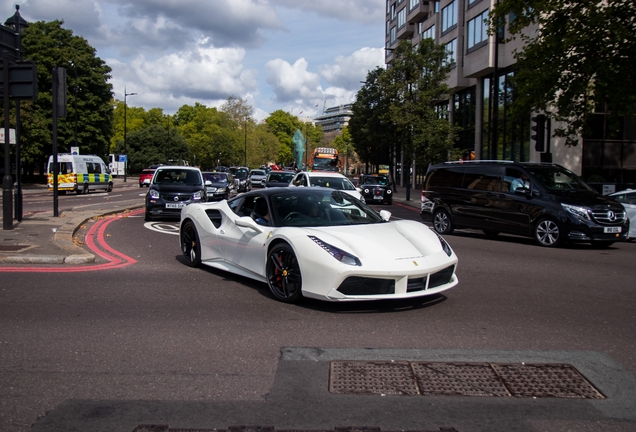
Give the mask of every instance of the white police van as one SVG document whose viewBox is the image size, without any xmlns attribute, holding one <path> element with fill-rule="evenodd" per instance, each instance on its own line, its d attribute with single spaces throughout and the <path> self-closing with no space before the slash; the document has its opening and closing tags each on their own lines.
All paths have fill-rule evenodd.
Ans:
<svg viewBox="0 0 636 432">
<path fill-rule="evenodd" d="M 87 193 L 92 190 L 104 190 L 109 193 L 113 187 L 113 180 L 109 168 L 99 156 L 91 155 L 58 154 L 57 158 L 58 168 L 58 192 L 63 193 L 75 191 L 78 194 Z M 53 156 L 50 155 L 47 167 L 47 180 L 48 188 L 51 192 L 54 188 L 53 179 L 54 171 Z"/>
</svg>

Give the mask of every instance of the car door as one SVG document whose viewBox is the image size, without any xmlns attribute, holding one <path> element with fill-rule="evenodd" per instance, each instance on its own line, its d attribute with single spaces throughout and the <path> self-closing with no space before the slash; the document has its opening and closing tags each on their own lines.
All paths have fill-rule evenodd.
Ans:
<svg viewBox="0 0 636 432">
<path fill-rule="evenodd" d="M 234 211 L 227 214 L 219 230 L 218 235 L 220 241 L 221 251 L 226 261 L 240 268 L 247 273 L 252 273 L 261 276 L 265 275 L 266 254 L 267 250 L 266 241 L 271 230 L 264 226 L 263 233 L 250 228 L 242 227 L 236 225 L 236 221 L 241 217 L 250 217 L 251 212 L 254 207 L 254 201 L 256 197 L 263 199 L 267 199 L 260 195 L 251 195 L 246 197 L 233 209 Z"/>
<path fill-rule="evenodd" d="M 462 196 L 455 205 L 454 211 L 457 225 L 487 230 L 499 230 L 498 225 L 498 212 L 495 201 L 504 197 L 500 190 L 500 167 L 496 166 L 478 165 L 464 168 L 463 185 L 460 196 Z"/>
</svg>

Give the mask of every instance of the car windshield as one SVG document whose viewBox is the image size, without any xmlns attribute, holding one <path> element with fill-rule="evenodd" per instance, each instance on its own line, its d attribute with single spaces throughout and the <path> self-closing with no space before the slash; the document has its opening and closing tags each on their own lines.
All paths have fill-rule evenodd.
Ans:
<svg viewBox="0 0 636 432">
<path fill-rule="evenodd" d="M 194 186 L 203 184 L 199 172 L 191 169 L 182 169 L 176 168 L 174 169 L 161 169 L 156 174 L 153 183 L 163 185 L 190 185 Z"/>
<path fill-rule="evenodd" d="M 287 173 L 279 172 L 277 173 L 270 173 L 267 179 L 267 182 L 286 183 L 290 183 L 294 176 L 294 173 Z"/>
<path fill-rule="evenodd" d="M 327 176 L 323 177 L 310 177 L 310 182 L 311 186 L 315 186 L 326 187 L 333 189 L 340 190 L 355 190 L 355 188 L 351 182 L 346 178 L 334 177 L 330 177 Z"/>
<path fill-rule="evenodd" d="M 207 181 L 209 180 L 213 183 L 226 183 L 228 182 L 227 177 L 225 174 L 219 173 L 203 173 L 204 180 Z"/>
<path fill-rule="evenodd" d="M 260 170 L 252 170 L 250 173 L 251 176 L 255 175 L 256 176 L 264 176 L 265 174 L 265 172 Z"/>
<path fill-rule="evenodd" d="M 385 176 L 373 176 L 369 177 L 364 177 L 363 180 L 363 184 L 372 185 L 388 185 L 388 178 Z"/>
<path fill-rule="evenodd" d="M 233 175 L 234 175 L 235 178 L 242 179 L 246 179 L 248 175 L 248 171 L 245 169 L 236 169 Z"/>
<path fill-rule="evenodd" d="M 567 191 L 584 192 L 589 192 L 596 193 L 593 189 L 586 184 L 574 173 L 564 168 L 551 165 L 538 165 L 534 166 L 526 166 L 526 169 L 543 184 L 546 189 L 551 192 L 563 192 Z"/>
<path fill-rule="evenodd" d="M 271 196 L 270 200 L 277 226 L 284 227 L 303 227 L 357 225 L 380 223 L 385 222 L 378 213 L 357 199 L 344 192 L 326 189 L 293 188 L 293 190 L 281 192 Z"/>
</svg>

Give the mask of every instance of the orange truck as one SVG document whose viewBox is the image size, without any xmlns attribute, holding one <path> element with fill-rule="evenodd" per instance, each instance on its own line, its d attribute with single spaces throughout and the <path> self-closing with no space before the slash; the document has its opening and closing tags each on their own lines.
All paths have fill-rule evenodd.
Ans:
<svg viewBox="0 0 636 432">
<path fill-rule="evenodd" d="M 309 168 L 313 171 L 323 171 L 340 172 L 341 166 L 338 150 L 334 148 L 318 147 L 314 151 L 309 162 Z"/>
</svg>

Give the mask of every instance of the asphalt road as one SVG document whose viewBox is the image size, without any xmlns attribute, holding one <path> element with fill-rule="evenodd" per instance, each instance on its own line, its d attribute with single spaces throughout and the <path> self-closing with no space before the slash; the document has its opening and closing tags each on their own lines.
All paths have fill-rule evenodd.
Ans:
<svg viewBox="0 0 636 432">
<path fill-rule="evenodd" d="M 226 428 L 233 425 L 257 425 L 300 430 L 332 429 L 339 426 L 366 426 L 392 430 L 436 430 L 448 426 L 460 431 L 499 431 L 636 430 L 636 294 L 634 288 L 636 243 L 623 243 L 604 250 L 582 245 L 551 250 L 536 246 L 531 239 L 506 236 L 491 239 L 474 232 L 459 232 L 446 238 L 459 256 L 459 285 L 443 295 L 423 302 L 336 304 L 308 301 L 300 305 L 287 305 L 274 300 L 264 285 L 212 269 L 192 269 L 182 263 L 174 223 L 145 223 L 142 215 L 122 218 L 109 224 L 103 235 L 109 246 L 137 262 L 119 269 L 87 272 L 0 274 L 0 431 L 131 431 L 140 424 L 168 424 L 174 428 Z M 330 362 L 334 360 L 420 360 L 452 362 L 507 362 L 564 363 L 573 365 L 607 397 L 603 400 L 466 397 L 335 395 L 328 392 Z M 389 208 L 395 217 L 419 219 L 415 210 L 395 204 Z"/>
</svg>

